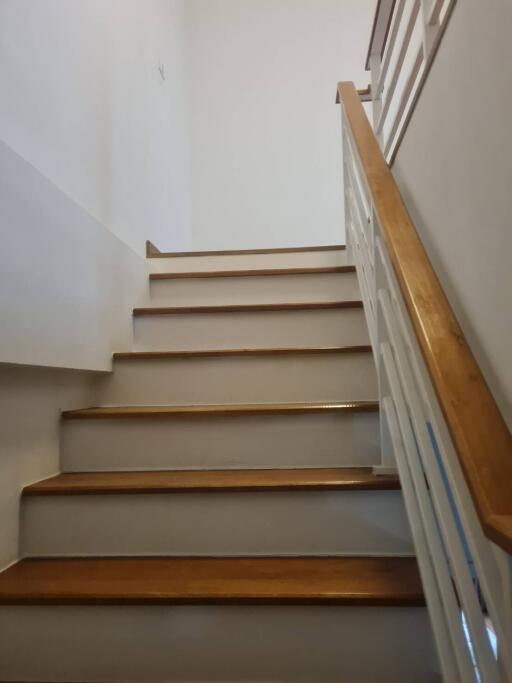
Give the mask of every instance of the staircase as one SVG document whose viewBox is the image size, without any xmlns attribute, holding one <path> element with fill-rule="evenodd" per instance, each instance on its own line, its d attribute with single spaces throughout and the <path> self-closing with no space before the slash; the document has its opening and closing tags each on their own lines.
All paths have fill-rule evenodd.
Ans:
<svg viewBox="0 0 512 683">
<path fill-rule="evenodd" d="M 235 682 L 425 683 L 440 680 L 418 571 L 397 475 L 374 473 L 372 467 L 381 462 L 377 381 L 355 270 L 347 261 L 344 247 L 335 247 L 171 255 L 149 250 L 150 294 L 147 307 L 134 309 L 134 351 L 115 354 L 113 372 L 102 382 L 102 406 L 63 412 L 61 427 L 61 474 L 26 487 L 21 500 L 22 560 L 0 574 L 0 681 L 112 681 Z"/>
</svg>

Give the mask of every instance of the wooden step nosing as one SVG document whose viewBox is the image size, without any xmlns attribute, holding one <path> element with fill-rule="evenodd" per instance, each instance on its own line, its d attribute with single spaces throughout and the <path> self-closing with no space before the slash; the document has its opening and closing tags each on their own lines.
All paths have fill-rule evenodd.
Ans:
<svg viewBox="0 0 512 683">
<path fill-rule="evenodd" d="M 232 404 L 213 406 L 108 406 L 101 407 L 97 406 L 84 409 L 63 411 L 61 415 L 63 419 L 151 419 L 225 417 L 236 417 L 266 415 L 277 415 L 281 416 L 307 414 L 336 413 L 358 413 L 379 412 L 379 401 L 356 401 L 354 402 L 336 402 L 292 404 Z"/>
<path fill-rule="evenodd" d="M 251 304 L 225 305 L 210 305 L 190 306 L 168 307 L 142 307 L 133 309 L 133 317 L 165 315 L 196 314 L 237 313 L 276 312 L 286 312 L 312 310 L 347 309 L 362 308 L 363 304 L 361 300 L 349 300 L 345 301 L 317 302 L 283 303 Z"/>
<path fill-rule="evenodd" d="M 289 268 L 259 269 L 250 269 L 207 271 L 175 272 L 161 272 L 151 273 L 149 277 L 151 281 L 191 279 L 229 278 L 250 277 L 296 276 L 309 275 L 347 274 L 355 272 L 355 266 L 349 265 L 344 266 Z"/>
<path fill-rule="evenodd" d="M 113 354 L 113 361 L 138 360 L 157 360 L 180 359 L 213 358 L 231 357 L 286 356 L 311 355 L 343 355 L 363 353 L 371 353 L 373 348 L 369 345 L 353 345 L 355 346 L 331 347 L 304 347 L 260 348 L 220 349 L 207 349 L 172 351 L 145 351 L 117 352 Z"/>
<path fill-rule="evenodd" d="M 188 493 L 271 493 L 275 492 L 384 491 L 392 491 L 401 490 L 398 476 L 375 476 L 369 468 L 316 468 L 318 469 L 270 470 L 185 471 L 177 472 L 168 471 L 156 472 L 114 472 L 90 473 L 96 481 L 87 481 L 87 473 L 63 473 L 25 487 L 22 492 L 23 497 L 46 496 L 125 495 L 177 494 Z M 156 477 L 169 480 L 156 483 Z M 240 482 L 236 481 L 236 476 L 240 476 Z M 123 475 L 127 481 L 122 483 Z M 86 480 L 81 483 L 80 476 Z M 186 482 L 180 484 L 180 478 Z M 273 474 L 278 476 L 272 479 Z"/>
<path fill-rule="evenodd" d="M 209 257 L 216 256 L 256 255 L 317 252 L 322 251 L 342 251 L 346 249 L 346 245 L 336 244 L 338 245 L 322 245 L 299 247 L 266 248 L 258 249 L 226 250 L 213 250 L 173 252 L 168 252 L 148 253 L 147 258 L 153 258 Z"/>
<path fill-rule="evenodd" d="M 417 562 L 412 556 L 309 556 L 252 556 L 222 557 L 202 556 L 79 557 L 23 559 L 0 574 L 0 604 L 63 604 L 97 605 L 246 604 L 262 605 L 271 604 L 406 606 L 424 606 L 424 598 Z"/>
<path fill-rule="evenodd" d="M 56 497 L 102 495 L 142 495 L 183 494 L 199 493 L 204 494 L 245 493 L 297 492 L 362 491 L 391 491 L 400 490 L 399 485 L 371 485 L 363 483 L 348 485 L 344 484 L 326 483 L 324 484 L 277 484 L 272 486 L 258 485 L 228 485 L 216 487 L 202 486 L 167 486 L 147 488 L 123 487 L 96 487 L 80 488 L 39 489 L 29 487 L 24 489 L 22 495 L 26 497 Z"/>
<path fill-rule="evenodd" d="M 316 596 L 291 596 L 281 595 L 260 597 L 234 593 L 228 596 L 217 597 L 211 596 L 199 597 L 195 596 L 161 596 L 157 595 L 141 596 L 64 596 L 47 597 L 40 595 L 21 597 L 0 596 L 0 605 L 69 606 L 176 606 L 184 605 L 193 606 L 227 606 L 231 605 L 242 606 L 315 606 L 396 607 L 425 607 L 425 598 L 416 594 L 398 597 L 390 596 L 377 596 L 362 594 L 320 597 Z"/>
</svg>

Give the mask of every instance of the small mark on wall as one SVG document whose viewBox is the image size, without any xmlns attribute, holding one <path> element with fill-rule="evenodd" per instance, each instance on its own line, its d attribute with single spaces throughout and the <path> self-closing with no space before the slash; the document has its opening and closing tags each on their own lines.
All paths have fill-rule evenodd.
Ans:
<svg viewBox="0 0 512 683">
<path fill-rule="evenodd" d="M 160 74 L 162 81 L 164 81 L 166 80 L 165 73 L 165 67 L 163 63 L 159 61 L 158 66 L 158 70 Z"/>
</svg>

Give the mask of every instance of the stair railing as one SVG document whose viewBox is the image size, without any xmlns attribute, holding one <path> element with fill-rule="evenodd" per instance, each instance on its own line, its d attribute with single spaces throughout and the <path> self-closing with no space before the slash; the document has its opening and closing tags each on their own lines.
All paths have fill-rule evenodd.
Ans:
<svg viewBox="0 0 512 683">
<path fill-rule="evenodd" d="M 391 163 L 403 136 L 431 66 L 455 4 L 457 0 L 378 0 L 365 68 L 371 72 L 371 87 L 365 99 L 372 101 L 374 129 L 385 158 Z"/>
<path fill-rule="evenodd" d="M 416 232 L 352 82 L 338 84 L 338 99 L 342 105 L 346 231 L 348 254 L 356 266 L 378 374 L 381 411 L 382 470 L 398 469 L 431 619 L 443 680 L 447 683 L 512 683 L 512 438 L 458 324 Z"/>
</svg>

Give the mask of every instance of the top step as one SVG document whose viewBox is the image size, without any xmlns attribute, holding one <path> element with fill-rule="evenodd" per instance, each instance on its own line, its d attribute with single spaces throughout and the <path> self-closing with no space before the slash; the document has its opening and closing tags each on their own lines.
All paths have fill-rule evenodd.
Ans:
<svg viewBox="0 0 512 683">
<path fill-rule="evenodd" d="M 273 269 L 302 268 L 329 268 L 349 265 L 344 245 L 327 245 L 323 246 L 296 247 L 268 249 L 228 250 L 206 251 L 172 252 L 161 252 L 153 246 L 147 247 L 148 266 L 150 271 L 156 273 L 160 272 L 177 273 L 190 271 L 207 272 L 213 271 Z"/>
<path fill-rule="evenodd" d="M 321 251 L 336 251 L 345 250 L 345 245 L 327 245 L 296 247 L 271 248 L 236 250 L 213 250 L 197 251 L 175 252 L 162 252 L 153 244 L 148 239 L 146 242 L 146 258 L 165 258 L 188 257 L 215 256 L 246 255 L 253 255 L 295 253 L 303 253 Z"/>
</svg>

